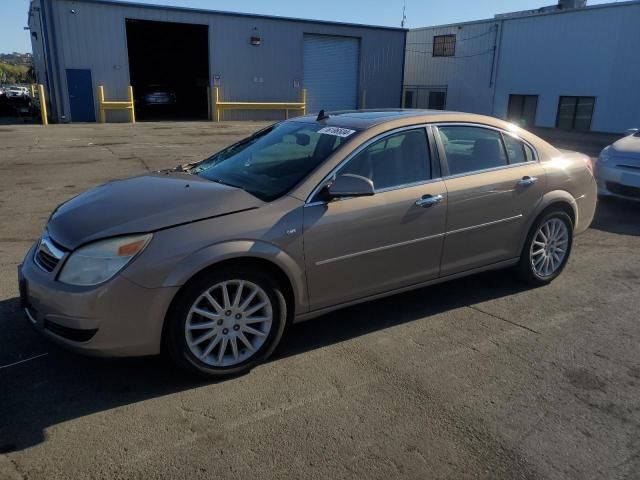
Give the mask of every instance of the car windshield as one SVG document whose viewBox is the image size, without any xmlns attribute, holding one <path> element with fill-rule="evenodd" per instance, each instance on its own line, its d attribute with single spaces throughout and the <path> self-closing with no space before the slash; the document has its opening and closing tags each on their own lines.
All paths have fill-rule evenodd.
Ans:
<svg viewBox="0 0 640 480">
<path fill-rule="evenodd" d="M 336 136 L 332 130 L 316 124 L 296 122 L 283 122 L 264 129 L 193 166 L 188 172 L 213 181 L 240 188 L 264 201 L 272 201 L 286 193 L 322 163 L 342 145 L 346 142 L 348 136 Z M 342 130 L 339 135 L 354 134 L 353 130 Z"/>
</svg>

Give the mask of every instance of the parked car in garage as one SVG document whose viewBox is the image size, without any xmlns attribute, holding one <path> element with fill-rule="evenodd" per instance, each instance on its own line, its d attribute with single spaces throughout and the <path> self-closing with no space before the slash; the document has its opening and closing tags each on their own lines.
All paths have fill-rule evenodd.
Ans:
<svg viewBox="0 0 640 480">
<path fill-rule="evenodd" d="M 176 104 L 176 95 L 174 91 L 166 86 L 162 85 L 150 85 L 145 89 L 144 100 L 144 105 L 148 107 L 151 106 L 168 106 Z"/>
<path fill-rule="evenodd" d="M 628 131 L 626 136 L 603 149 L 596 164 L 596 175 L 599 195 L 610 196 L 640 201 L 640 130 L 635 128 Z"/>
<path fill-rule="evenodd" d="M 300 117 L 268 127 L 200 162 L 101 185 L 60 205 L 49 218 L 43 236 L 31 247 L 18 271 L 21 299 L 26 316 L 41 332 L 61 344 L 84 353 L 112 356 L 152 355 L 165 350 L 177 364 L 189 371 L 215 377 L 245 372 L 272 354 L 289 325 L 342 307 L 487 270 L 512 267 L 532 285 L 547 285 L 561 274 L 569 258 L 574 235 L 584 231 L 593 220 L 597 197 L 590 159 L 582 154 L 561 152 L 534 135 L 499 119 L 462 113 L 399 110 L 341 112 Z"/>
</svg>

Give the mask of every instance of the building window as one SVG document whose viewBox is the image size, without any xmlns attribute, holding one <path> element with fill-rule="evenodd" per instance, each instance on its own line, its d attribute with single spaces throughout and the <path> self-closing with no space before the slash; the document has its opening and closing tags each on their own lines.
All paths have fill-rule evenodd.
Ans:
<svg viewBox="0 0 640 480">
<path fill-rule="evenodd" d="M 456 37 L 455 33 L 450 35 L 442 35 L 433 37 L 433 51 L 432 53 L 433 57 L 442 57 L 455 56 Z"/>
<path fill-rule="evenodd" d="M 444 91 L 430 91 L 429 93 L 428 108 L 434 110 L 444 110 L 446 105 L 446 90 Z"/>
<path fill-rule="evenodd" d="M 405 91 L 404 104 L 404 108 L 414 108 L 414 91 L 412 90 L 407 90 Z"/>
<path fill-rule="evenodd" d="M 523 127 L 531 127 L 535 125 L 538 100 L 538 95 L 510 95 L 508 108 L 507 119 L 512 122 L 516 123 Z"/>
<path fill-rule="evenodd" d="M 586 131 L 590 130 L 595 103 L 595 97 L 561 96 L 559 101 L 556 125 L 557 128 L 571 130 L 581 130 Z"/>
</svg>

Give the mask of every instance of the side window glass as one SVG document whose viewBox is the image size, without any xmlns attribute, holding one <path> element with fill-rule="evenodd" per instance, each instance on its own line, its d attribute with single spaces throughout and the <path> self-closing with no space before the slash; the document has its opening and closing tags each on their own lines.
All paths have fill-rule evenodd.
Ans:
<svg viewBox="0 0 640 480">
<path fill-rule="evenodd" d="M 523 163 L 528 161 L 527 154 L 525 150 L 525 146 L 522 142 L 515 138 L 505 133 L 503 136 L 508 157 L 509 163 L 512 164 Z"/>
<path fill-rule="evenodd" d="M 337 175 L 348 174 L 355 174 L 371 179 L 376 190 L 429 180 L 431 176 L 430 158 L 425 129 L 420 129 L 404 131 L 390 135 L 372 144 L 353 158 L 339 171 Z"/>
<path fill-rule="evenodd" d="M 439 129 L 440 137 L 444 146 L 450 175 L 461 174 L 508 165 L 507 158 L 500 132 L 480 127 L 454 126 L 441 126 Z"/>
<path fill-rule="evenodd" d="M 536 157 L 534 152 L 532 148 L 525 144 L 524 146 L 525 148 L 525 152 L 527 161 L 534 161 Z"/>
</svg>

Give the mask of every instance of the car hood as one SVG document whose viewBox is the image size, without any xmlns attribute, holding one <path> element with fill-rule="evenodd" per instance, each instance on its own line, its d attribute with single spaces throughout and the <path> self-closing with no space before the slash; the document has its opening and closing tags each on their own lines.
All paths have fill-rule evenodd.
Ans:
<svg viewBox="0 0 640 480">
<path fill-rule="evenodd" d="M 174 226 L 260 207 L 264 202 L 240 189 L 215 183 L 200 177 L 178 172 L 160 172 L 107 183 L 79 195 L 59 206 L 50 218 L 47 228 L 50 236 L 63 247 L 71 249 L 98 239 L 135 233 L 151 232 Z"/>
<path fill-rule="evenodd" d="M 615 152 L 621 156 L 626 157 L 640 158 L 640 138 L 633 135 L 622 138 L 616 142 L 611 146 Z"/>
</svg>

